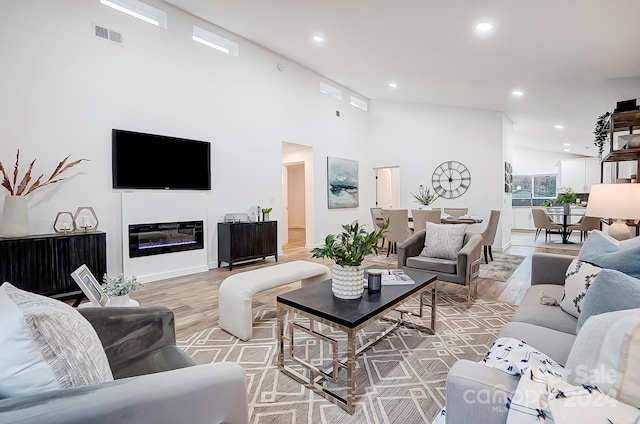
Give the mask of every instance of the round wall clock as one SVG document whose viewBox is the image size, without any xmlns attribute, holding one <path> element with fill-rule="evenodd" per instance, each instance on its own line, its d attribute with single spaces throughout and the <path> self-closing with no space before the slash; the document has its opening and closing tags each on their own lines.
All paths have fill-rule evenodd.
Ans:
<svg viewBox="0 0 640 424">
<path fill-rule="evenodd" d="M 459 197 L 466 192 L 470 185 L 471 180 L 470 173 L 466 166 L 459 162 L 455 161 L 447 161 L 439 165 L 434 171 L 432 177 L 432 184 L 435 191 L 439 196 L 451 199 Z"/>
</svg>

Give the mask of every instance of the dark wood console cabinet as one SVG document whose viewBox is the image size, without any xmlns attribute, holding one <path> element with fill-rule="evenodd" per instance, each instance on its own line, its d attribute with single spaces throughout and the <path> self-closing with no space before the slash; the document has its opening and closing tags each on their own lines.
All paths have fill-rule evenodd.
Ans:
<svg viewBox="0 0 640 424">
<path fill-rule="evenodd" d="M 102 282 L 102 277 L 106 270 L 106 232 L 96 232 L 61 234 L 37 235 L 15 238 L 0 238 L 0 283 L 7 281 L 20 289 L 52 297 L 62 297 L 82 294 L 78 286 L 70 275 L 76 269 L 82 264 L 86 264 L 98 281 Z"/>
<path fill-rule="evenodd" d="M 218 223 L 218 267 L 220 267 L 222 262 L 226 262 L 231 270 L 233 264 L 238 262 L 255 259 L 264 259 L 268 256 L 275 256 L 276 263 L 278 259 L 277 250 L 277 221 L 261 222 Z"/>
</svg>

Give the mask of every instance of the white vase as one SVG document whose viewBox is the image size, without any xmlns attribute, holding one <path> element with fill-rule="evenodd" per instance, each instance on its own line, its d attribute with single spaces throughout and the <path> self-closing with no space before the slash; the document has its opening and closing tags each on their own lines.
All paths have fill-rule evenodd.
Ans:
<svg viewBox="0 0 640 424">
<path fill-rule="evenodd" d="M 29 199 L 25 196 L 14 196 L 10 195 L 5 197 L 2 217 L 2 221 L 0 223 L 0 235 L 3 237 L 21 237 L 29 235 L 28 209 L 27 204 Z"/>
<path fill-rule="evenodd" d="M 126 295 L 114 296 L 109 296 L 110 298 L 109 306 L 114 307 L 118 307 L 129 306 L 129 294 L 124 294 Z"/>
<path fill-rule="evenodd" d="M 356 299 L 362 296 L 364 289 L 364 266 L 342 266 L 335 264 L 333 265 L 332 288 L 333 294 L 337 297 L 343 299 Z"/>
</svg>

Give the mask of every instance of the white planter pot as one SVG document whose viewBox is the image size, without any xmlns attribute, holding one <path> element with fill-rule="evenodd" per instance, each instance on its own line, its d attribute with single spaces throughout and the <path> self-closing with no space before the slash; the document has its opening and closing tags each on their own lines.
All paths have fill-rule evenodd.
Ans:
<svg viewBox="0 0 640 424">
<path fill-rule="evenodd" d="M 336 264 L 333 265 L 332 288 L 333 294 L 337 297 L 343 299 L 356 299 L 362 296 L 364 289 L 364 266 L 348 266 L 344 267 Z"/>
<path fill-rule="evenodd" d="M 129 306 L 129 294 L 124 294 L 126 295 L 114 296 L 109 296 L 110 299 L 109 306 L 114 307 L 118 307 Z"/>
<path fill-rule="evenodd" d="M 0 223 L 0 235 L 3 237 L 21 237 L 29 235 L 28 209 L 27 205 L 28 199 L 26 196 L 6 196 L 4 200 L 2 219 Z"/>
</svg>

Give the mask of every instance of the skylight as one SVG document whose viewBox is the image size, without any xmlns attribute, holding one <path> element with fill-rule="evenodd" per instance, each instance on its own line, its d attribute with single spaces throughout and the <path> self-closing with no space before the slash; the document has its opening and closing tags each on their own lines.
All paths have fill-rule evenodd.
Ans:
<svg viewBox="0 0 640 424">
<path fill-rule="evenodd" d="M 356 97 L 352 96 L 350 96 L 350 105 L 356 107 L 365 111 L 368 111 L 368 103 Z"/>
<path fill-rule="evenodd" d="M 342 100 L 342 91 L 339 89 L 321 81 L 320 84 L 320 91 L 321 93 L 329 95 L 339 100 Z"/>
<path fill-rule="evenodd" d="M 194 26 L 192 39 L 197 42 L 232 56 L 238 57 L 239 53 L 239 44 L 212 32 L 208 31 L 197 26 Z"/>
<path fill-rule="evenodd" d="M 167 29 L 167 13 L 163 11 L 138 0 L 100 0 L 100 3 L 131 16 L 149 23 Z"/>
</svg>

